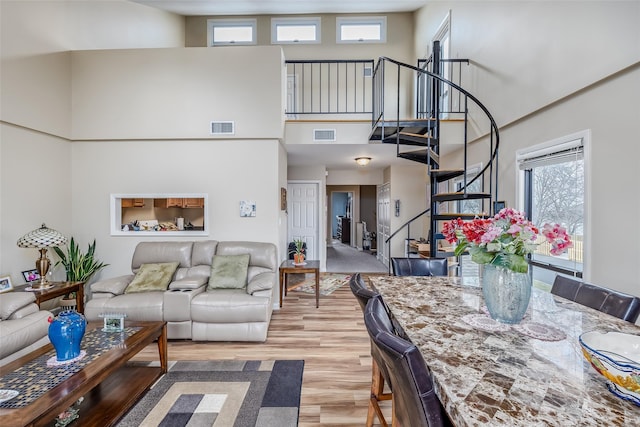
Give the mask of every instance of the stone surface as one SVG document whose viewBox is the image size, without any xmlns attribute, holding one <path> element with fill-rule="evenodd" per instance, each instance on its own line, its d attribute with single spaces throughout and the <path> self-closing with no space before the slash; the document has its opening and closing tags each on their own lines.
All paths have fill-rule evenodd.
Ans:
<svg viewBox="0 0 640 427">
<path fill-rule="evenodd" d="M 640 335 L 640 327 L 589 308 L 535 289 L 525 319 L 554 327 L 552 331 L 562 330 L 564 339 L 546 340 L 533 338 L 512 327 L 505 331 L 492 332 L 474 327 L 462 319 L 466 315 L 484 313 L 484 304 L 478 279 L 467 278 L 370 276 L 370 280 L 410 338 L 420 349 L 433 374 L 436 391 L 455 426 L 498 426 L 579 425 L 640 426 L 640 408 L 608 392 L 605 381 L 584 359 L 578 339 L 581 333 L 596 329 Z"/>
</svg>

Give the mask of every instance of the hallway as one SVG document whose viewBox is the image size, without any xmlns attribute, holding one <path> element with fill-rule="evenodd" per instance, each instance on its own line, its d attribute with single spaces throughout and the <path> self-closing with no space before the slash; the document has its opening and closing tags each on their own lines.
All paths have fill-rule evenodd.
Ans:
<svg viewBox="0 0 640 427">
<path fill-rule="evenodd" d="M 355 248 L 342 243 L 334 239 L 327 247 L 327 259 L 326 264 L 327 272 L 340 273 L 353 273 L 357 272 L 368 273 L 388 273 L 388 268 L 372 254 L 366 251 L 361 251 Z"/>
</svg>

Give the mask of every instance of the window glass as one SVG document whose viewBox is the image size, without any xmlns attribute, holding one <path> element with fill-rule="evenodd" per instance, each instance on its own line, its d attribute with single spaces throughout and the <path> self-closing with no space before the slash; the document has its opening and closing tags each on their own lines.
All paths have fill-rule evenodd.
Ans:
<svg viewBox="0 0 640 427">
<path fill-rule="evenodd" d="M 224 45 L 251 45 L 256 44 L 256 20 L 245 20 L 241 21 L 235 20 L 208 20 L 208 42 L 209 46 Z"/>
<path fill-rule="evenodd" d="M 308 18 L 304 19 L 292 18 L 275 18 L 271 20 L 272 26 L 272 43 L 320 43 L 320 18 Z"/>
<path fill-rule="evenodd" d="M 386 42 L 386 17 L 363 17 L 361 18 L 337 18 L 337 42 L 347 43 L 370 42 L 378 42 L 376 43 Z"/>
<path fill-rule="evenodd" d="M 574 245 L 566 253 L 554 256 L 550 253 L 550 245 L 541 235 L 538 239 L 540 244 L 532 255 L 534 280 L 550 286 L 558 273 L 582 277 L 583 266 L 585 231 L 585 168 L 583 139 L 579 138 L 548 146 L 524 155 L 519 155 L 518 163 L 522 176 L 525 211 L 530 212 L 531 220 L 540 228 L 546 223 L 559 224 L 566 229 Z"/>
</svg>

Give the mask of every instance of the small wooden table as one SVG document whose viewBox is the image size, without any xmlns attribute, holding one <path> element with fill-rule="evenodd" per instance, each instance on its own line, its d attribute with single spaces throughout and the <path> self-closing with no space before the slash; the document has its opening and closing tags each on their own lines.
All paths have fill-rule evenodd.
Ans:
<svg viewBox="0 0 640 427">
<path fill-rule="evenodd" d="M 76 310 L 80 313 L 84 313 L 84 282 L 78 281 L 80 282 L 49 282 L 54 286 L 40 290 L 36 289 L 30 290 L 26 289 L 32 285 L 28 284 L 22 285 L 13 288 L 17 291 L 22 291 L 33 292 L 36 299 L 36 303 L 40 306 L 42 302 L 66 295 L 72 292 L 75 292 L 76 298 Z"/>
<path fill-rule="evenodd" d="M 319 272 L 320 262 L 316 260 L 305 260 L 304 265 L 298 265 L 294 264 L 293 260 L 284 260 L 279 268 L 280 280 L 280 307 L 282 307 L 283 293 L 286 297 L 287 289 L 287 275 L 291 273 L 312 273 L 315 277 L 315 285 L 316 307 L 317 309 L 319 306 Z"/>
</svg>

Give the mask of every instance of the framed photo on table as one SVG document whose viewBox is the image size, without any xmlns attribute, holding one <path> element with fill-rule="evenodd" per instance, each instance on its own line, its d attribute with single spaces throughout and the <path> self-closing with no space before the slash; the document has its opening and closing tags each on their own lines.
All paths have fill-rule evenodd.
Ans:
<svg viewBox="0 0 640 427">
<path fill-rule="evenodd" d="M 10 276 L 4 276 L 0 277 L 0 293 L 11 291 L 13 287 Z"/>
<path fill-rule="evenodd" d="M 40 276 L 36 269 L 31 270 L 23 271 L 22 274 L 26 282 L 29 283 L 36 281 L 40 279 Z"/>
</svg>

